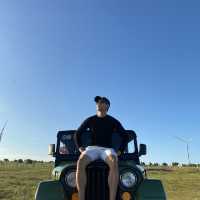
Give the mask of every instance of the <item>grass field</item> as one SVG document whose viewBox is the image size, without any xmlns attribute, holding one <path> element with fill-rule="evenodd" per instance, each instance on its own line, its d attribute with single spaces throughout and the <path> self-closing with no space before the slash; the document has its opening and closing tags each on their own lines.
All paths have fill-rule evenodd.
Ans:
<svg viewBox="0 0 200 200">
<path fill-rule="evenodd" d="M 49 164 L 34 164 L 36 165 L 30 164 L 8 164 L 4 165 L 0 164 L 0 200 L 34 200 L 34 196 L 37 185 L 39 181 L 51 178 L 51 174 L 52 166 Z M 200 169 L 196 168 L 162 168 L 156 167 L 158 168 L 152 168 L 148 169 L 148 178 L 157 178 L 162 180 L 168 196 L 168 200 L 200 200 Z"/>
<path fill-rule="evenodd" d="M 152 178 L 161 179 L 163 183 L 165 189 L 169 200 L 200 200 L 200 168 L 193 168 L 187 167 L 189 168 L 157 168 L 149 169 L 148 172 L 149 176 L 147 177 Z"/>
<path fill-rule="evenodd" d="M 1 165 L 0 168 L 0 199 L 3 200 L 34 200 L 34 196 L 37 185 L 39 181 L 47 179 L 51 179 L 51 172 L 52 168 L 50 164 L 34 164 L 36 165 L 28 164 L 7 164 L 5 165 Z"/>
</svg>

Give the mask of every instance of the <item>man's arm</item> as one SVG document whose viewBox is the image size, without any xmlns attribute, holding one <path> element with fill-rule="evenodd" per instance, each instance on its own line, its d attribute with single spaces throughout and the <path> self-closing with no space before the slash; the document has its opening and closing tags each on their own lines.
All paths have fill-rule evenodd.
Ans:
<svg viewBox="0 0 200 200">
<path fill-rule="evenodd" d="M 127 136 L 126 131 L 119 121 L 117 119 L 117 131 L 120 135 L 122 139 L 121 146 L 120 144 L 119 150 L 119 154 L 121 154 L 121 151 L 122 153 L 127 145 L 128 141 L 128 134 Z"/>
<path fill-rule="evenodd" d="M 82 136 L 83 132 L 87 130 L 88 127 L 89 129 L 89 125 L 88 121 L 89 123 L 89 118 L 85 120 L 79 127 L 76 131 L 75 136 L 75 142 L 78 148 L 82 148 L 82 144 L 83 146 L 82 141 Z"/>
</svg>

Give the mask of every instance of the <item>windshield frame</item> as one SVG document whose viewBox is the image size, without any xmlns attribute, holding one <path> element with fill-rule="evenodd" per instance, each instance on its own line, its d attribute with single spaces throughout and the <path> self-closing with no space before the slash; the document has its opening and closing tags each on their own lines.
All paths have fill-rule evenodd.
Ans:
<svg viewBox="0 0 200 200">
<path fill-rule="evenodd" d="M 75 138 L 75 136 L 76 130 L 68 130 L 64 131 L 59 131 L 57 135 L 57 139 L 56 152 L 55 154 L 56 160 L 63 160 L 61 161 L 68 160 L 72 160 L 77 161 L 80 155 L 80 153 L 79 150 L 77 154 L 61 154 L 59 153 L 61 138 L 63 135 L 67 135 L 72 134 L 73 136 L 71 137 Z M 132 153 L 122 153 L 118 158 L 121 160 L 133 160 L 133 159 L 139 162 L 138 149 L 137 141 L 137 137 L 135 132 L 131 130 L 126 130 L 126 133 L 128 133 L 130 137 L 129 143 L 132 139 L 134 141 L 134 145 L 135 151 Z M 76 142 L 73 143 L 76 145 Z"/>
</svg>

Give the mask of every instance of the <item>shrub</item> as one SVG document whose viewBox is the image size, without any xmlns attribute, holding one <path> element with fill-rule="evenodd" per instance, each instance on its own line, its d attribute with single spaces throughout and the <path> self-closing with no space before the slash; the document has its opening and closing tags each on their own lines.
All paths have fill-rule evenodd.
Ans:
<svg viewBox="0 0 200 200">
<path fill-rule="evenodd" d="M 149 162 L 149 166 L 153 166 L 153 163 Z"/>
<path fill-rule="evenodd" d="M 26 159 L 25 161 L 24 159 L 24 163 L 28 164 L 32 164 L 34 162 L 30 159 Z"/>
<path fill-rule="evenodd" d="M 168 164 L 164 162 L 163 164 L 162 162 L 162 166 L 168 166 Z"/>
<path fill-rule="evenodd" d="M 19 163 L 23 163 L 23 160 L 22 159 L 18 159 L 17 162 Z"/>
<path fill-rule="evenodd" d="M 159 164 L 158 163 L 154 163 L 153 166 L 159 166 Z"/>
<path fill-rule="evenodd" d="M 177 162 L 172 162 L 172 166 L 178 166 L 180 164 Z"/>
</svg>

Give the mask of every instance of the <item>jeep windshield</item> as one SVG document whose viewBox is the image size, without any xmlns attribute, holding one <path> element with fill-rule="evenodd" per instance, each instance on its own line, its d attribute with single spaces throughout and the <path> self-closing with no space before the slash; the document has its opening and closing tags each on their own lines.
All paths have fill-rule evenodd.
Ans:
<svg viewBox="0 0 200 200">
<path fill-rule="evenodd" d="M 62 156 L 69 155 L 76 155 L 80 154 L 80 153 L 76 145 L 74 138 L 75 131 L 62 131 L 62 133 L 58 134 L 58 140 L 57 149 L 57 153 Z M 134 135 L 131 133 L 129 133 L 128 140 L 129 141 L 126 147 L 122 153 L 125 154 L 131 154 L 133 153 L 137 150 L 136 145 L 136 141 Z M 112 140 L 113 140 L 112 144 L 113 148 L 117 151 L 118 150 L 120 145 L 121 145 L 121 139 L 119 135 L 120 134 L 114 133 L 113 136 Z M 91 145 L 91 140 L 90 138 L 91 132 L 88 131 L 83 134 L 82 141 L 84 147 Z"/>
</svg>

